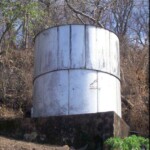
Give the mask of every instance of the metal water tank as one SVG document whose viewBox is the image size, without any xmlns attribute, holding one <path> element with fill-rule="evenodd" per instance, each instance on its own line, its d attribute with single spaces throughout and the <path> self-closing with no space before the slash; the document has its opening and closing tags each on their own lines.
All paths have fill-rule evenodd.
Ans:
<svg viewBox="0 0 150 150">
<path fill-rule="evenodd" d="M 102 28 L 97 27 L 90 25 L 61 25 L 63 26 L 58 26 L 47 29 L 39 33 L 36 38 L 35 46 L 34 87 L 33 106 L 33 110 L 32 117 L 58 116 L 62 115 L 66 115 L 81 114 L 114 111 L 121 117 L 121 107 L 120 84 L 120 70 L 119 41 L 117 36 L 113 33 L 109 31 Z"/>
</svg>

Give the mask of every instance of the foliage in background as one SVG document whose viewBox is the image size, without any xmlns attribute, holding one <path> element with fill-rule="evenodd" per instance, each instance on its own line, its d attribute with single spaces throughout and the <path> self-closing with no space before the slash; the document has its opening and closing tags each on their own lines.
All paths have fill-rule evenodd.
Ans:
<svg viewBox="0 0 150 150">
<path fill-rule="evenodd" d="M 34 38 L 34 25 L 35 23 L 40 24 L 42 20 L 41 20 L 43 15 L 43 11 L 40 11 L 39 7 L 39 3 L 35 0 L 30 0 L 26 1 L 22 0 L 18 0 L 14 1 L 10 0 L 1 0 L 0 5 L 0 20 L 1 31 L 0 42 L 1 48 L 8 44 L 6 41 L 11 41 L 11 43 L 9 44 L 17 45 L 21 46 L 22 44 L 26 45 L 23 47 L 28 48 L 29 44 L 29 39 L 32 35 Z M 17 43 L 21 41 L 22 39 L 22 43 Z"/>
<path fill-rule="evenodd" d="M 143 148 L 146 150 L 149 150 L 149 144 L 150 140 L 147 138 L 142 137 L 134 135 L 127 137 L 123 139 L 122 139 L 118 137 L 110 138 L 105 141 L 105 144 L 109 146 L 110 149 L 115 150 L 140 150 Z"/>
</svg>

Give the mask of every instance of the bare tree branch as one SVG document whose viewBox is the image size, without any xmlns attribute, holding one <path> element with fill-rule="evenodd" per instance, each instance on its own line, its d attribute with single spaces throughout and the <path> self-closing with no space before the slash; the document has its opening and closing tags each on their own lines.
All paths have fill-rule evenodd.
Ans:
<svg viewBox="0 0 150 150">
<path fill-rule="evenodd" d="M 134 106 L 133 102 L 132 104 L 128 99 L 127 101 L 127 97 L 126 99 L 122 94 L 121 96 L 121 100 L 126 104 L 130 107 L 128 108 L 133 108 Z"/>
<path fill-rule="evenodd" d="M 85 23 L 82 18 L 81 18 L 79 14 L 76 14 L 76 16 L 84 25 Z"/>
<path fill-rule="evenodd" d="M 65 2 L 66 2 L 68 7 L 74 12 L 83 16 L 91 20 L 99 26 L 103 28 L 103 26 L 100 22 L 96 22 L 98 21 L 94 18 L 85 13 L 82 12 L 76 9 L 69 4 L 68 0 L 65 0 Z"/>
</svg>

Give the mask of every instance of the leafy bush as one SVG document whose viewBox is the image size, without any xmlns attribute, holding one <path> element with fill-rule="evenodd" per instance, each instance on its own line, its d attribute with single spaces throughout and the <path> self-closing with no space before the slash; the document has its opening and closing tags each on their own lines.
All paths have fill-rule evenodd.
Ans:
<svg viewBox="0 0 150 150">
<path fill-rule="evenodd" d="M 119 138 L 120 137 L 115 137 L 107 139 L 105 142 L 105 144 L 109 146 L 111 150 L 149 150 L 149 139 L 147 138 L 142 137 L 134 135 L 127 137 L 123 139 Z"/>
</svg>

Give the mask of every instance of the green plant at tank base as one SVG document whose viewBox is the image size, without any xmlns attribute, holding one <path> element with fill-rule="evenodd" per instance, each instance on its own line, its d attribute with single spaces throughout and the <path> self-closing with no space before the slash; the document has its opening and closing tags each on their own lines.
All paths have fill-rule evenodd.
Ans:
<svg viewBox="0 0 150 150">
<path fill-rule="evenodd" d="M 118 137 L 112 137 L 108 139 L 105 141 L 105 145 L 110 146 L 108 147 L 112 150 L 149 150 L 149 142 L 150 142 L 148 138 L 146 138 L 139 136 L 133 135 L 128 137 L 127 137 L 123 139 Z"/>
</svg>

